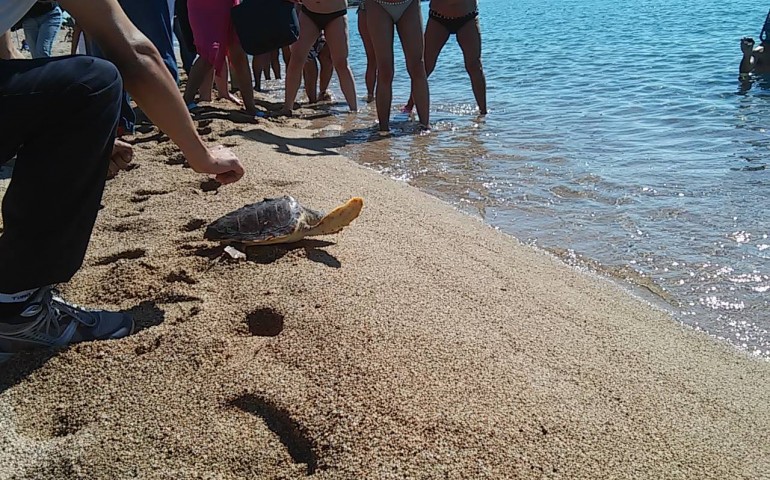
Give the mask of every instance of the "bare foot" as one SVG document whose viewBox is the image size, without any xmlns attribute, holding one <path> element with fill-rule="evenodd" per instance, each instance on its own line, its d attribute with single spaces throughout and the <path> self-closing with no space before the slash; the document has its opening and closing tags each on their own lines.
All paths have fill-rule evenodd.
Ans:
<svg viewBox="0 0 770 480">
<path fill-rule="evenodd" d="M 237 97 L 231 93 L 228 92 L 224 95 L 220 94 L 218 95 L 218 99 L 223 99 L 228 100 L 240 106 L 244 103 Z"/>
<path fill-rule="evenodd" d="M 368 94 L 365 98 L 365 102 L 368 103 L 370 103 L 374 101 L 375 99 L 374 95 L 372 94 Z"/>
<path fill-rule="evenodd" d="M 331 92 L 330 92 L 327 90 L 321 94 L 320 99 L 322 101 L 332 101 L 333 98 Z"/>
</svg>

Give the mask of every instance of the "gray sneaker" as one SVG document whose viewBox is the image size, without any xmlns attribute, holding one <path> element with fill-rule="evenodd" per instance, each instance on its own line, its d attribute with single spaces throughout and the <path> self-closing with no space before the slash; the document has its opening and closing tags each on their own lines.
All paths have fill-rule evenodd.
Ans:
<svg viewBox="0 0 770 480">
<path fill-rule="evenodd" d="M 51 287 L 43 287 L 26 302 L 23 312 L 15 319 L 20 321 L 13 324 L 0 322 L 0 363 L 7 361 L 16 353 L 37 348 L 63 347 L 75 343 L 94 340 L 118 339 L 133 334 L 134 323 L 131 317 L 123 313 L 98 310 L 87 310 L 76 305 L 67 303 L 58 296 L 58 292 Z"/>
</svg>

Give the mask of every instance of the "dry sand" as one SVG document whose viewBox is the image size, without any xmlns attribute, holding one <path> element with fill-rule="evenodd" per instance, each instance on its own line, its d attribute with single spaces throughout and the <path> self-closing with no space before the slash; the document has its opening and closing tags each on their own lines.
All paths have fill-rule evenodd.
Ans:
<svg viewBox="0 0 770 480">
<path fill-rule="evenodd" d="M 335 153 L 342 139 L 316 139 L 300 122 L 245 124 L 221 104 L 197 117 L 201 132 L 212 142 L 230 145 L 249 169 L 241 183 L 216 189 L 182 164 L 183 156 L 157 130 L 135 137 L 137 167 L 109 181 L 85 265 L 62 292 L 72 302 L 133 312 L 142 329 L 129 339 L 75 346 L 57 354 L 40 352 L 19 356 L 0 371 L 0 479 L 244 479 L 516 478 L 606 479 L 611 478 L 770 479 L 770 363 L 750 358 L 702 334 L 681 327 L 665 315 L 605 281 L 577 271 L 415 189 L 364 168 Z M 356 194 L 366 199 L 362 216 L 342 233 L 297 245 L 250 249 L 248 261 L 226 260 L 217 245 L 203 240 L 204 224 L 244 204 L 283 194 L 292 194 L 309 206 L 328 210 Z"/>
</svg>

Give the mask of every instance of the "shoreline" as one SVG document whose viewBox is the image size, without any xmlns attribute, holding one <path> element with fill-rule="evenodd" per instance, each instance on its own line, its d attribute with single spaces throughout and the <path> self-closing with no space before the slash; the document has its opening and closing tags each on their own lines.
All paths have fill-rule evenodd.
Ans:
<svg viewBox="0 0 770 480">
<path fill-rule="evenodd" d="M 552 256 L 559 261 L 581 272 L 595 276 L 612 284 L 627 294 L 633 296 L 666 313 L 674 323 L 710 337 L 713 341 L 724 344 L 747 357 L 770 362 L 770 350 L 766 355 L 759 349 L 751 350 L 748 346 L 739 344 L 726 337 L 713 332 L 697 323 L 693 324 L 686 321 L 683 304 L 674 297 L 658 282 L 653 277 L 633 270 L 626 267 L 608 266 L 591 256 L 589 252 L 576 252 L 563 246 L 543 246 L 536 243 L 525 244 Z M 365 142 L 359 138 L 344 144 L 341 150 L 343 156 L 349 156 L 355 163 L 397 182 L 403 182 L 451 206 L 460 212 L 522 242 L 514 228 L 506 228 L 492 223 L 478 210 L 469 205 L 464 208 L 447 193 L 422 186 L 414 186 L 411 181 L 392 176 L 378 166 L 372 166 L 370 161 L 372 153 L 366 151 Z M 319 131 L 328 126 L 339 126 L 340 114 L 336 112 L 328 117 L 313 119 L 310 127 Z"/>
<path fill-rule="evenodd" d="M 53 357 L 41 352 L 20 356 L 0 377 L 0 478 L 194 478 L 300 478 L 312 474 L 325 478 L 631 478 L 762 478 L 770 468 L 770 447 L 755 440 L 770 436 L 770 366 L 672 321 L 669 316 L 606 281 L 566 265 L 551 254 L 526 245 L 431 195 L 337 155 L 340 138 L 315 138 L 308 121 L 296 119 L 239 124 L 229 105 L 216 101 L 195 116 L 207 141 L 229 145 L 247 165 L 247 175 L 237 184 L 206 191 L 204 177 L 185 168 L 179 150 L 155 130 L 135 136 L 137 167 L 109 181 L 84 267 L 62 292 L 75 303 L 128 310 L 138 319 L 141 330 L 125 340 L 77 345 Z M 315 238 L 298 246 L 250 249 L 247 262 L 225 260 L 216 244 L 202 240 L 202 227 L 222 214 L 259 199 L 286 193 L 294 195 L 306 206 L 327 210 L 357 194 L 365 199 L 363 214 L 339 235 Z"/>
</svg>

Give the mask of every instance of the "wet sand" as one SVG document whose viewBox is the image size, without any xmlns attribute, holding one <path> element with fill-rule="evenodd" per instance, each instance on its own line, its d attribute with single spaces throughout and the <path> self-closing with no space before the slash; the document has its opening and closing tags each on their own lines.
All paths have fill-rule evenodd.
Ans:
<svg viewBox="0 0 770 480">
<path fill-rule="evenodd" d="M 58 479 L 301 478 L 357 479 L 404 478 L 631 478 L 770 479 L 770 363 L 753 359 L 685 327 L 606 281 L 578 271 L 405 184 L 387 178 L 336 154 L 345 138 L 316 139 L 304 120 L 244 122 L 224 104 L 217 103 L 196 116 L 200 131 L 211 142 L 231 146 L 249 169 L 242 182 L 218 188 L 184 166 L 184 157 L 166 137 L 153 130 L 135 137 L 137 167 L 109 181 L 84 268 L 61 291 L 74 303 L 131 311 L 142 329 L 121 341 L 81 344 L 59 353 L 39 352 L 19 356 L 0 371 L 0 478 Z M 226 258 L 217 244 L 203 240 L 204 225 L 225 213 L 262 198 L 290 194 L 308 206 L 328 210 L 356 195 L 365 200 L 363 214 L 341 233 L 293 245 L 249 249 L 245 262 Z"/>
</svg>

